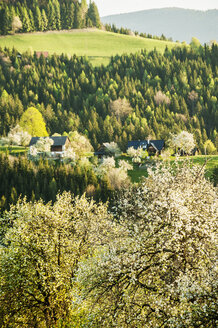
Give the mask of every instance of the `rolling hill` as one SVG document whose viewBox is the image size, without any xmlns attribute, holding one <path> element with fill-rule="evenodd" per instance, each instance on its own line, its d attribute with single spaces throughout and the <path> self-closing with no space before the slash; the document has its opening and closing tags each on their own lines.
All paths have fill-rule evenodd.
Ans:
<svg viewBox="0 0 218 328">
<path fill-rule="evenodd" d="M 23 52 L 27 50 L 38 51 L 45 51 L 51 54 L 55 53 L 58 54 L 65 53 L 69 55 L 87 56 L 94 65 L 107 64 L 109 63 L 110 56 L 118 54 L 120 55 L 124 53 L 134 53 L 146 48 L 149 52 L 155 48 L 162 53 L 167 45 L 170 49 L 177 44 L 170 42 L 162 41 L 117 34 L 95 29 L 77 30 L 54 32 L 40 32 L 24 34 L 18 34 L 11 36 L 0 37 L 0 48 L 8 47 L 10 48 L 15 47 L 18 51 Z"/>
<path fill-rule="evenodd" d="M 102 17 L 101 20 L 104 23 L 114 24 L 118 27 L 124 27 L 132 30 L 144 33 L 148 33 L 159 36 L 163 34 L 167 37 L 171 37 L 175 40 L 190 42 L 192 37 L 197 37 L 201 43 L 206 43 L 212 40 L 218 40 L 218 10 L 201 11 L 177 8 L 164 8 L 162 9 L 155 9 L 122 14 Z"/>
</svg>

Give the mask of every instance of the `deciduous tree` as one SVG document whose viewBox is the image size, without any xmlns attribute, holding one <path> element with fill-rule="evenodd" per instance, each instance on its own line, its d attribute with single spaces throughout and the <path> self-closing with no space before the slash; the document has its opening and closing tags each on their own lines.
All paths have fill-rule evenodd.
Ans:
<svg viewBox="0 0 218 328">
<path fill-rule="evenodd" d="M 168 327 L 211 328 L 216 326 L 217 318 L 217 288 L 216 257 L 217 248 L 216 243 L 217 219 L 217 193 L 215 189 L 204 177 L 203 167 L 193 167 L 190 163 L 180 164 L 175 164 L 171 166 L 160 164 L 154 171 L 150 170 L 148 178 L 137 188 L 133 187 L 119 195 L 118 199 L 112 208 L 117 225 L 117 229 L 111 242 L 99 250 L 96 257 L 84 262 L 81 266 L 77 279 L 83 284 L 85 293 L 89 292 L 89 296 L 94 304 L 99 326 L 132 328 L 137 327 Z"/>
<path fill-rule="evenodd" d="M 97 205 L 92 201 L 88 202 L 85 198 L 74 198 L 68 193 L 60 194 L 53 206 L 50 204 L 44 205 L 42 201 L 31 203 L 22 200 L 6 214 L 0 221 L 0 229 L 4 236 L 1 240 L 0 255 L 0 327 L 14 326 L 31 327 L 56 327 L 58 320 L 63 320 L 69 316 L 75 299 L 74 290 L 76 286 L 75 277 L 79 261 L 91 254 L 94 247 L 101 244 L 101 241 L 110 229 L 110 224 L 105 206 L 101 204 Z"/>
<path fill-rule="evenodd" d="M 20 122 L 20 126 L 26 131 L 33 137 L 43 137 L 48 136 L 48 132 L 46 130 L 46 126 L 43 118 L 41 112 L 40 114 L 39 110 L 33 107 L 29 107 L 23 114 L 21 117 Z"/>
</svg>

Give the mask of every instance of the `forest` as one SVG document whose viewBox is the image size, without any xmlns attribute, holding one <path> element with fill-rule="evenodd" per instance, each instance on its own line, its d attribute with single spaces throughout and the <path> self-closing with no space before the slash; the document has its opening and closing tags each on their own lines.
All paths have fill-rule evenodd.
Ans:
<svg viewBox="0 0 218 328">
<path fill-rule="evenodd" d="M 29 201 L 33 201 L 42 199 L 46 202 L 52 201 L 53 202 L 56 200 L 57 194 L 66 191 L 70 191 L 72 194 L 81 196 L 86 192 L 87 197 L 91 197 L 98 201 L 102 201 L 106 202 L 109 198 L 112 198 L 113 190 L 107 177 L 98 177 L 92 166 L 79 160 L 74 166 L 65 164 L 52 163 L 42 159 L 37 162 L 29 161 L 28 157 L 22 156 L 16 158 L 5 156 L 4 154 L 0 154 L 0 212 L 3 213 L 4 211 L 9 209 L 12 204 L 16 204 L 19 198 L 25 197 Z"/>
<path fill-rule="evenodd" d="M 86 0 L 79 1 L 77 0 L 66 0 L 62 1 L 56 0 L 49 1 L 37 0 L 31 1 L 27 0 L 19 1 L 8 0 L 0 2 L 0 34 L 5 35 L 13 33 L 17 31 L 25 33 L 29 32 L 70 29 L 76 29 L 88 27 L 100 27 L 100 19 L 97 6 L 91 0 L 88 7 Z"/>
<path fill-rule="evenodd" d="M 32 54 L 29 52 L 21 54 L 14 49 L 0 49 L 0 135 L 7 135 L 10 129 L 18 123 L 25 110 L 30 106 L 36 107 L 41 113 L 45 121 L 49 134 L 69 132 L 76 130 L 87 136 L 95 149 L 104 142 L 116 141 L 123 151 L 125 150 L 129 140 L 143 140 L 147 138 L 168 140 L 170 134 L 186 130 L 193 133 L 200 152 L 204 152 L 204 144 L 209 138 L 217 147 L 217 128 L 218 116 L 217 105 L 218 83 L 218 46 L 214 44 L 210 47 L 206 45 L 204 47 L 192 45 L 180 47 L 170 50 L 166 48 L 163 55 L 154 50 L 148 54 L 144 49 L 139 54 L 116 56 L 112 57 L 109 66 L 93 67 L 85 57 L 74 56 L 69 58 L 65 55 L 51 55 L 46 58 L 42 55 L 38 58 L 36 53 Z"/>
</svg>

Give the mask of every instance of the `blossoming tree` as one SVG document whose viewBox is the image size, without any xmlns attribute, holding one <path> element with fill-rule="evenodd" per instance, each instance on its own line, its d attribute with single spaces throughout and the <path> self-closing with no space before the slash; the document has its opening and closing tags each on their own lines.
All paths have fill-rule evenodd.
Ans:
<svg viewBox="0 0 218 328">
<path fill-rule="evenodd" d="M 216 189 L 204 178 L 204 173 L 201 167 L 192 167 L 188 164 L 167 167 L 163 164 L 154 171 L 149 171 L 149 177 L 137 188 L 133 187 L 123 192 L 119 197 L 112 210 L 117 224 L 117 229 L 110 243 L 104 245 L 104 251 L 99 251 L 98 256 L 81 265 L 78 279 L 83 285 L 86 293 L 88 291 L 96 310 L 100 326 L 109 327 L 153 327 L 185 327 L 193 328 L 198 327 L 215 327 L 217 318 L 216 292 L 217 288 L 216 270 L 217 212 L 218 206 Z"/>
</svg>

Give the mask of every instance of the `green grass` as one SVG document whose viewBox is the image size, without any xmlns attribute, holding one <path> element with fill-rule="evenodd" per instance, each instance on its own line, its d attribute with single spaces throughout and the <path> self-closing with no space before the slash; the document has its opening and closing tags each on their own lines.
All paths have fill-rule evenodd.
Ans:
<svg viewBox="0 0 218 328">
<path fill-rule="evenodd" d="M 64 53 L 70 56 L 74 54 L 81 56 L 87 56 L 94 65 L 108 64 L 111 56 L 118 54 L 120 55 L 124 53 L 135 53 L 146 48 L 148 52 L 155 48 L 162 53 L 167 45 L 171 49 L 172 48 L 179 43 L 176 43 L 131 36 L 112 33 L 94 29 L 88 30 L 60 31 L 54 32 L 19 34 L 11 36 L 0 37 L 0 47 L 5 48 L 3 47 L 15 48 L 21 53 L 27 50 L 40 51 L 47 51 L 51 54 L 55 53 L 58 54 Z"/>
<path fill-rule="evenodd" d="M 195 156 L 190 158 L 190 159 L 195 165 L 199 165 L 203 166 L 205 163 L 206 167 L 206 175 L 205 173 L 206 178 L 211 178 L 212 174 L 212 170 L 216 167 L 218 167 L 218 155 L 211 156 L 207 155 L 209 156 Z M 147 170 L 139 167 L 135 165 L 133 170 L 128 172 L 128 174 L 130 177 L 133 183 L 138 183 L 143 177 L 147 177 Z M 173 162 L 175 161 L 175 157 L 171 157 L 171 162 Z M 185 160 L 188 158 L 186 157 L 181 157 L 180 160 Z M 152 161 L 148 161 L 147 164 L 152 163 Z"/>
<path fill-rule="evenodd" d="M 27 152 L 27 148 L 19 146 L 0 146 L 0 153 L 2 152 L 12 154 L 16 154 L 23 153 Z"/>
</svg>

